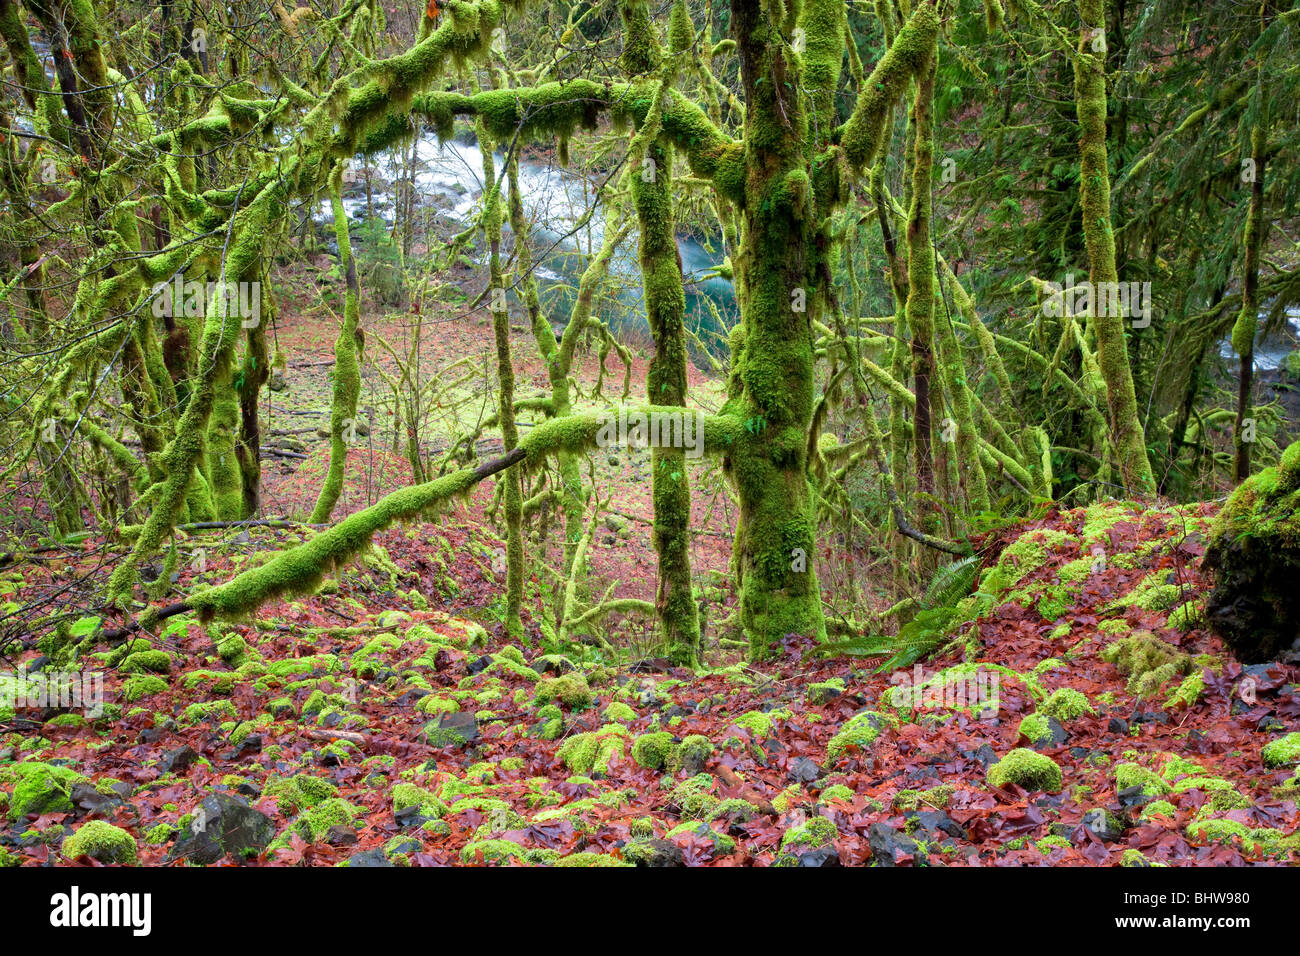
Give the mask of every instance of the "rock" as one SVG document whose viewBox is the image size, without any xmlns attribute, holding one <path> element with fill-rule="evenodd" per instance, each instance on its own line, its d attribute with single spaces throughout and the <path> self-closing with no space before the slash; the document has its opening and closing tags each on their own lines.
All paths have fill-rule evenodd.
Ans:
<svg viewBox="0 0 1300 956">
<path fill-rule="evenodd" d="M 172 772 L 178 774 L 183 774 L 200 755 L 193 749 L 187 745 L 174 750 L 164 752 L 157 765 L 157 769 L 162 773 Z"/>
<path fill-rule="evenodd" d="M 910 855 L 919 863 L 925 863 L 927 858 L 912 839 L 883 823 L 871 824 L 868 841 L 875 861 L 880 867 L 895 867 L 899 856 Z"/>
<path fill-rule="evenodd" d="M 356 854 L 344 861 L 348 867 L 392 867 L 396 865 L 388 860 L 382 847 L 375 847 Z"/>
<path fill-rule="evenodd" d="M 681 849 L 670 841 L 659 839 L 632 840 L 623 847 L 623 858 L 638 867 L 656 868 L 685 866 L 685 860 Z"/>
<path fill-rule="evenodd" d="M 833 846 L 827 846 L 807 851 L 798 855 L 798 867 L 837 867 L 841 865 L 838 854 Z"/>
<path fill-rule="evenodd" d="M 260 853 L 275 836 L 276 827 L 270 818 L 233 795 L 218 792 L 210 795 L 202 801 L 189 825 L 183 830 L 168 854 L 168 860 L 185 859 L 204 865 L 213 864 L 228 854 L 237 855 L 249 848 Z"/>
<path fill-rule="evenodd" d="M 287 389 L 287 382 L 286 377 L 283 371 L 279 369 L 273 369 L 269 377 L 267 384 L 268 389 L 274 392 L 280 392 Z"/>
<path fill-rule="evenodd" d="M 98 791 L 92 783 L 77 783 L 71 788 L 70 797 L 74 805 L 88 813 L 105 813 L 114 807 L 122 805 L 125 801 L 115 794 L 104 794 Z"/>
<path fill-rule="evenodd" d="M 925 810 L 923 811 L 910 811 L 905 814 L 905 818 L 909 820 L 915 820 L 917 828 L 926 835 L 928 840 L 934 839 L 937 833 L 942 832 L 955 839 L 968 840 L 967 831 L 963 828 L 944 811 L 938 810 Z"/>
<path fill-rule="evenodd" d="M 477 721 L 473 714 L 461 713 L 441 714 L 437 719 L 426 724 L 423 731 L 427 744 L 436 747 L 462 747 L 478 739 Z"/>
<path fill-rule="evenodd" d="M 810 783 L 818 778 L 821 774 L 821 769 L 815 761 L 807 757 L 800 757 L 791 762 L 787 770 L 787 777 L 792 782 L 804 784 Z"/>
<path fill-rule="evenodd" d="M 480 673 L 493 663 L 493 659 L 491 655 L 483 655 L 478 658 L 470 662 L 466 666 L 467 672 L 472 675 Z"/>
<path fill-rule="evenodd" d="M 1121 718 L 1115 717 L 1111 717 L 1108 723 L 1108 732 L 1115 734 L 1127 736 L 1129 733 L 1129 726 L 1128 722 Z"/>
<path fill-rule="evenodd" d="M 355 845 L 358 840 L 358 835 L 355 829 L 340 825 L 332 825 L 327 831 L 325 837 L 327 843 L 332 846 Z"/>
<path fill-rule="evenodd" d="M 608 513 L 603 517 L 603 522 L 606 529 L 617 534 L 625 533 L 628 528 L 628 521 L 620 515 L 612 513 Z"/>
<path fill-rule="evenodd" d="M 1101 840 L 1108 842 L 1113 842 L 1122 838 L 1124 831 L 1123 821 L 1103 808 L 1095 808 L 1085 813 L 1081 821 L 1082 825 Z"/>
</svg>

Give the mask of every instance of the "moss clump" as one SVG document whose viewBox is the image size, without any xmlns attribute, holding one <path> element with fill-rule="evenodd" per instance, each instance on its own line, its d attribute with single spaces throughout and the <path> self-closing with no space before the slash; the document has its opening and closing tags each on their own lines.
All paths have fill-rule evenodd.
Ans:
<svg viewBox="0 0 1300 956">
<path fill-rule="evenodd" d="M 70 796 L 72 787 L 86 779 L 80 774 L 61 766 L 36 762 L 23 762 L 3 770 L 3 778 L 16 778 L 9 806 L 8 814 L 10 821 L 17 821 L 28 815 L 75 811 Z"/>
<path fill-rule="evenodd" d="M 1300 732 L 1293 732 L 1271 742 L 1262 748 L 1261 755 L 1266 767 L 1280 767 L 1295 763 L 1300 763 Z"/>
<path fill-rule="evenodd" d="M 729 798 L 721 801 L 710 813 L 708 817 L 708 821 L 724 820 L 731 824 L 746 823 L 756 818 L 759 814 L 758 808 L 749 801 L 739 798 Z"/>
<path fill-rule="evenodd" d="M 1062 773 L 1060 767 L 1050 758 L 1027 748 L 1017 748 L 989 768 L 986 775 L 987 781 L 991 786 L 1000 788 L 1012 782 L 1029 791 L 1060 792 L 1062 784 Z"/>
<path fill-rule="evenodd" d="M 422 814 L 426 816 L 440 817 L 447 811 L 447 805 L 428 790 L 410 783 L 398 783 L 392 788 L 393 812 L 397 813 L 410 807 L 419 807 Z"/>
<path fill-rule="evenodd" d="M 1204 843 L 1214 843 L 1231 842 L 1232 838 L 1236 837 L 1247 843 L 1250 843 L 1250 831 L 1245 825 L 1235 820 L 1219 819 L 1208 819 L 1206 820 L 1195 820 L 1189 824 L 1186 830 L 1187 836 L 1194 841 Z"/>
<path fill-rule="evenodd" d="M 666 769 L 674 774 L 684 769 L 689 773 L 697 773 L 702 769 L 714 751 L 713 743 L 704 735 L 690 735 L 683 739 L 680 745 L 670 752 L 666 761 Z"/>
<path fill-rule="evenodd" d="M 837 696 L 841 695 L 846 689 L 845 681 L 841 678 L 835 677 L 823 682 L 808 684 L 807 701 L 810 705 L 820 705 Z"/>
<path fill-rule="evenodd" d="M 592 693 L 585 676 L 577 673 L 571 673 L 552 678 L 544 678 L 537 684 L 536 703 L 543 704 L 557 702 L 572 710 L 580 710 L 592 706 Z"/>
<path fill-rule="evenodd" d="M 639 766 L 653 770 L 660 770 L 664 768 L 675 747 L 673 735 L 663 730 L 640 735 L 633 743 L 632 752 L 633 759 Z"/>
<path fill-rule="evenodd" d="M 714 855 L 726 855 L 735 851 L 737 841 L 729 835 L 718 831 L 710 827 L 707 823 L 696 821 L 687 821 L 679 824 L 668 831 L 666 839 L 688 832 L 707 838 L 712 842 Z"/>
<path fill-rule="evenodd" d="M 329 798 L 337 796 L 338 789 L 332 782 L 306 774 L 299 774 L 289 778 L 275 778 L 268 782 L 264 791 L 264 796 L 275 800 L 282 813 L 295 814 L 314 806 Z"/>
<path fill-rule="evenodd" d="M 539 736 L 543 739 L 550 740 L 558 739 L 564 733 L 564 722 L 562 712 L 558 706 L 551 704 L 539 708 L 537 715 L 539 720 L 538 729 Z"/>
<path fill-rule="evenodd" d="M 172 667 L 171 655 L 164 651 L 158 650 L 148 650 L 134 653 L 125 658 L 118 666 L 120 670 L 130 673 L 155 673 L 162 674 L 169 673 Z"/>
<path fill-rule="evenodd" d="M 839 834 L 835 824 L 827 818 L 819 816 L 802 825 L 790 829 L 783 835 L 780 847 L 780 853 L 774 866 L 797 866 L 799 854 L 823 847 L 832 845 Z"/>
<path fill-rule="evenodd" d="M 629 823 L 629 836 L 635 839 L 648 838 L 653 836 L 655 832 L 655 822 L 653 817 L 643 817 L 634 820 Z"/>
<path fill-rule="evenodd" d="M 1189 673 L 1194 665 L 1193 658 L 1147 631 L 1138 631 L 1103 648 L 1100 655 L 1102 659 L 1116 666 L 1120 673 L 1128 676 L 1127 690 L 1137 698 L 1150 697 L 1166 682 Z"/>
<path fill-rule="evenodd" d="M 1037 841 L 1036 846 L 1039 851 L 1047 856 L 1054 849 L 1072 849 L 1072 844 L 1066 839 L 1060 836 L 1050 835 Z"/>
<path fill-rule="evenodd" d="M 637 714 L 631 707 L 620 701 L 612 701 L 603 712 L 603 717 L 607 722 L 630 723 L 637 719 Z"/>
<path fill-rule="evenodd" d="M 1053 734 L 1048 718 L 1045 714 L 1035 712 L 1028 715 L 1021 720 L 1018 729 L 1019 736 L 1028 740 L 1036 746 L 1051 742 Z"/>
<path fill-rule="evenodd" d="M 1144 806 L 1139 814 L 1139 820 L 1148 821 L 1156 817 L 1166 817 L 1171 819 L 1175 817 L 1177 812 L 1176 807 L 1171 803 L 1165 800 L 1154 800 Z"/>
<path fill-rule="evenodd" d="M 88 856 L 107 864 L 135 865 L 138 858 L 138 848 L 135 838 L 126 831 L 101 820 L 95 820 L 86 823 L 64 841 L 62 847 L 63 855 L 71 860 L 81 856 Z"/>
<path fill-rule="evenodd" d="M 760 711 L 750 711 L 737 716 L 731 721 L 734 725 L 745 728 L 757 740 L 765 740 L 770 736 L 772 725 L 772 718 L 767 714 Z"/>
<path fill-rule="evenodd" d="M 492 865 L 501 864 L 514 859 L 524 861 L 524 849 L 519 844 L 503 839 L 472 840 L 461 849 L 460 858 L 463 863 L 473 865 Z"/>
<path fill-rule="evenodd" d="M 305 840 L 313 843 L 318 842 L 326 836 L 330 828 L 334 826 L 350 827 L 363 810 L 342 799 L 334 796 L 321 802 L 307 810 L 267 848 L 272 850 L 288 846 L 288 837 L 291 832 L 296 832 Z"/>
<path fill-rule="evenodd" d="M 596 731 L 577 734 L 567 739 L 556 752 L 556 756 L 572 771 L 581 774 L 594 773 L 608 774 L 612 763 L 624 757 L 627 731 L 621 724 L 609 724 Z"/>
<path fill-rule="evenodd" d="M 924 807 L 937 808 L 945 807 L 955 790 L 954 786 L 945 784 L 925 791 L 906 789 L 898 792 L 892 802 L 894 808 L 902 812 L 918 810 Z"/>
<path fill-rule="evenodd" d="M 1039 711 L 1046 716 L 1053 717 L 1059 721 L 1064 722 L 1086 714 L 1092 714 L 1096 712 L 1084 694 L 1071 688 L 1060 688 L 1052 693 L 1039 707 Z"/>
<path fill-rule="evenodd" d="M 670 793 L 669 802 L 678 808 L 680 818 L 692 820 L 705 820 L 717 806 L 720 801 L 709 792 L 713 785 L 713 777 L 706 773 L 700 773 L 677 784 Z"/>
<path fill-rule="evenodd" d="M 130 677 L 123 681 L 122 686 L 123 699 L 127 703 L 132 703 L 150 695 L 163 692 L 169 688 L 167 682 L 160 677 L 149 674 Z"/>
<path fill-rule="evenodd" d="M 1205 689 L 1203 672 L 1199 671 L 1187 676 L 1168 696 L 1164 706 L 1168 708 L 1173 708 L 1178 706 L 1191 707 L 1197 703 L 1203 694 Z"/>
<path fill-rule="evenodd" d="M 570 854 L 555 861 L 551 865 L 557 867 L 618 867 L 623 868 L 635 866 L 634 864 L 621 860 L 616 857 L 606 854 L 584 851 Z"/>
<path fill-rule="evenodd" d="M 1153 797 L 1169 794 L 1172 790 L 1169 784 L 1156 773 L 1135 763 L 1128 762 L 1115 765 L 1116 792 L 1139 787 L 1144 796 Z"/>
<path fill-rule="evenodd" d="M 180 715 L 180 723 L 185 726 L 191 726 L 206 720 L 229 719 L 235 719 L 237 715 L 234 704 L 228 700 L 195 703 L 185 708 Z"/>
<path fill-rule="evenodd" d="M 1150 861 L 1142 854 L 1140 850 L 1130 848 L 1125 850 L 1122 856 L 1120 865 L 1126 867 L 1165 867 L 1167 864 Z"/>
<path fill-rule="evenodd" d="M 873 744 L 883 729 L 896 723 L 895 719 L 887 715 L 872 711 L 863 711 L 846 721 L 827 744 L 827 765 L 833 765 L 846 755 L 852 746 L 864 751 Z"/>
</svg>

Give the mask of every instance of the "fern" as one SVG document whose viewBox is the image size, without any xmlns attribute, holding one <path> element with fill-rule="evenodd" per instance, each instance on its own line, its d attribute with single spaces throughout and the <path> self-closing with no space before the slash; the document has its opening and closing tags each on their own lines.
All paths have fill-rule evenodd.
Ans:
<svg viewBox="0 0 1300 956">
<path fill-rule="evenodd" d="M 978 571 L 979 557 L 971 556 L 940 567 L 933 576 L 921 601 L 921 610 L 894 635 L 869 635 L 851 640 L 824 644 L 818 649 L 825 655 L 856 657 L 885 657 L 884 662 L 876 669 L 876 673 L 909 666 L 940 647 L 948 638 L 957 614 L 955 605 L 969 595 Z"/>
</svg>

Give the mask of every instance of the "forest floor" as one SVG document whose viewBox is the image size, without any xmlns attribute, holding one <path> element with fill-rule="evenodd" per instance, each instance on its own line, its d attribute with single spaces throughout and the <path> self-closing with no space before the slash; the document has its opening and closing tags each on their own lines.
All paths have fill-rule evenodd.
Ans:
<svg viewBox="0 0 1300 956">
<path fill-rule="evenodd" d="M 386 530 L 366 558 L 328 578 L 316 594 L 266 605 L 251 622 L 207 624 L 177 616 L 159 632 L 93 655 L 103 677 L 103 712 L 65 707 L 0 712 L 0 864 L 96 863 L 63 841 L 89 820 L 103 819 L 131 834 L 134 851 L 96 850 L 97 856 L 146 864 L 385 865 L 1190 865 L 1300 862 L 1300 668 L 1295 660 L 1243 669 L 1196 619 L 1210 582 L 1200 566 L 1212 505 L 1138 509 L 1116 504 L 1056 512 L 983 541 L 985 612 L 940 653 L 909 672 L 874 673 L 878 660 L 821 657 L 810 642 L 792 639 L 761 664 L 707 633 L 708 668 L 694 673 L 645 655 L 649 637 L 633 622 L 608 635 L 629 654 L 611 661 L 588 645 L 555 655 L 538 643 L 535 619 L 553 598 L 545 580 L 529 582 L 529 643 L 511 644 L 500 635 L 501 581 L 491 562 L 501 542 L 484 518 L 492 490 L 482 486 L 438 523 Z M 270 427 L 307 429 L 308 459 L 282 458 L 265 469 L 266 513 L 300 517 L 309 510 L 324 469 L 324 441 L 313 435 L 328 407 L 329 320 L 279 330 L 290 356 L 288 390 L 271 394 Z M 626 518 L 597 539 L 592 575 L 635 597 L 654 593 L 645 461 L 622 453 L 596 481 Z M 82 551 L 0 570 L 0 598 L 17 606 L 57 591 L 89 608 L 73 632 L 95 626 L 90 595 L 121 547 L 92 537 Z M 181 567 L 178 591 L 225 580 L 259 552 L 300 541 L 307 531 L 249 527 L 202 538 L 206 560 Z M 733 516 L 723 495 L 699 501 L 695 559 L 710 617 L 726 614 L 735 599 L 724 582 Z M 410 470 L 379 423 L 349 458 L 349 486 L 336 518 L 406 482 Z M 430 370 L 484 350 L 491 328 L 474 316 L 439 323 Z M 530 337 L 518 334 L 519 382 L 542 385 Z M 43 656 L 34 647 L 13 660 L 37 674 Z M 633 395 L 644 383 L 644 367 L 633 369 Z"/>
</svg>

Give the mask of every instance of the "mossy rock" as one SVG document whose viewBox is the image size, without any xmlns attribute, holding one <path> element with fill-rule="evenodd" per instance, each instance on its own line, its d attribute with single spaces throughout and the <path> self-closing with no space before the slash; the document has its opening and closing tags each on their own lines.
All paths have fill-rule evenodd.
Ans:
<svg viewBox="0 0 1300 956">
<path fill-rule="evenodd" d="M 71 860 L 81 856 L 88 856 L 103 863 L 125 865 L 135 865 L 138 858 L 138 848 L 135 838 L 126 831 L 101 820 L 95 820 L 86 823 L 64 841 L 62 847 L 63 855 Z"/>
<path fill-rule="evenodd" d="M 1060 792 L 1062 785 L 1062 773 L 1060 767 L 1051 758 L 1026 748 L 1017 748 L 987 769 L 987 780 L 990 786 L 1001 788 L 1012 782 L 1031 792 L 1042 791 L 1052 793 Z"/>
<path fill-rule="evenodd" d="M 1215 585 L 1206 603 L 1206 622 L 1219 634 L 1238 659 L 1246 663 L 1270 662 L 1295 644 L 1300 628 L 1300 590 L 1295 583 L 1300 577 L 1300 441 L 1287 447 L 1278 465 L 1250 477 L 1233 492 L 1212 524 L 1203 566 L 1214 573 Z"/>
</svg>

